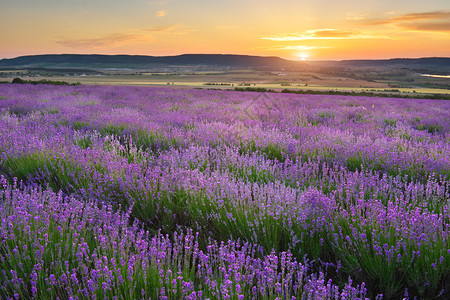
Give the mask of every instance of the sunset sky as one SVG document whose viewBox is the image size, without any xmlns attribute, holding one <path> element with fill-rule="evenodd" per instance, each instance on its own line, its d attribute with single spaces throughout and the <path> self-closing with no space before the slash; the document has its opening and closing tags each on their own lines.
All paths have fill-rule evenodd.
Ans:
<svg viewBox="0 0 450 300">
<path fill-rule="evenodd" d="M 313 0 L 309 1 L 293 0 L 268 1 L 262 0 L 154 0 L 0 0 L 0 58 L 10 58 L 22 55 L 72 53 L 163 55 L 175 55 L 189 53 L 212 53 L 278 56 L 289 59 L 326 60 L 445 56 L 450 58 L 450 0 L 375 0 L 371 1 L 351 0 Z"/>
</svg>

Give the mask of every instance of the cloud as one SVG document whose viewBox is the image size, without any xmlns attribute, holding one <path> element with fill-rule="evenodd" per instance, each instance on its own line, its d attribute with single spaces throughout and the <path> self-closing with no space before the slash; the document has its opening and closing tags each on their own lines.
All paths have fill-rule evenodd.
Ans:
<svg viewBox="0 0 450 300">
<path fill-rule="evenodd" d="M 398 25 L 406 29 L 421 31 L 443 31 L 445 32 L 449 31 L 450 33 L 450 22 L 422 22 L 418 23 L 410 23 L 402 24 Z"/>
<path fill-rule="evenodd" d="M 121 44 L 138 39 L 140 36 L 135 34 L 131 34 L 113 33 L 114 34 L 109 34 L 101 37 L 93 38 L 70 39 L 66 39 L 56 40 L 57 43 L 67 47 L 76 48 L 85 48 L 83 47 L 99 48 L 113 45 Z"/>
<path fill-rule="evenodd" d="M 316 37 L 325 38 L 347 38 L 351 37 L 356 34 L 359 34 L 356 32 L 354 32 L 346 30 L 326 29 L 321 29 L 323 30 L 314 30 L 309 32 L 311 36 L 312 35 Z"/>
<path fill-rule="evenodd" d="M 175 28 L 176 28 L 176 25 L 169 25 L 167 26 L 154 26 L 147 28 L 144 29 L 144 31 L 155 32 L 165 32 L 170 31 Z"/>
<path fill-rule="evenodd" d="M 315 49 L 330 48 L 328 47 L 319 47 L 315 46 L 295 45 L 287 45 L 289 46 L 283 45 L 276 45 L 278 46 L 266 47 L 260 47 L 257 49 L 261 50 L 276 51 L 285 50 L 289 50 L 306 51 Z"/>
<path fill-rule="evenodd" d="M 450 31 L 450 11 L 433 11 L 431 12 L 410 13 L 396 16 L 392 16 L 388 18 L 383 19 L 371 20 L 363 22 L 362 24 L 367 25 L 392 25 L 406 29 L 412 30 L 423 31 Z"/>
<path fill-rule="evenodd" d="M 314 40 L 319 40 L 342 39 L 358 39 L 389 38 L 387 37 L 374 35 L 364 34 L 358 31 L 345 30 L 329 29 L 318 29 L 314 30 L 309 30 L 302 33 L 294 33 L 285 35 L 281 35 L 268 37 L 262 37 L 261 39 L 276 41 L 291 41 Z"/>
<path fill-rule="evenodd" d="M 296 45 L 298 46 L 282 46 L 271 48 L 274 50 L 310 50 L 320 48 L 324 48 L 322 47 L 316 47 L 300 45 Z"/>
<path fill-rule="evenodd" d="M 130 29 L 128 33 L 112 33 L 97 37 L 87 38 L 59 38 L 55 42 L 66 47 L 75 48 L 99 48 L 108 47 L 127 44 L 127 43 L 136 42 L 142 43 L 154 42 L 156 38 L 165 35 L 183 35 L 188 34 L 194 30 L 179 28 L 179 25 L 167 25 L 165 26 L 153 26 L 145 28 L 138 28 Z"/>
<path fill-rule="evenodd" d="M 141 29 L 141 31 L 150 32 L 153 36 L 160 35 L 186 35 L 196 30 L 193 29 L 185 28 L 179 25 L 168 25 L 166 26 L 154 26 L 146 28 Z"/>
<path fill-rule="evenodd" d="M 427 20 L 435 20 L 446 19 L 450 19 L 450 12 L 442 11 L 437 11 L 433 12 L 413 13 L 412 13 L 394 17 L 390 17 L 389 21 L 394 22 L 412 21 Z"/>
<path fill-rule="evenodd" d="M 156 15 L 158 16 L 156 17 L 163 17 L 167 15 L 167 11 L 163 10 L 159 10 L 161 11 L 158 11 Z"/>
<path fill-rule="evenodd" d="M 348 13 L 346 19 L 348 20 L 352 20 L 356 21 L 358 20 L 362 20 L 366 19 L 368 15 L 367 13 L 361 14 Z"/>
</svg>

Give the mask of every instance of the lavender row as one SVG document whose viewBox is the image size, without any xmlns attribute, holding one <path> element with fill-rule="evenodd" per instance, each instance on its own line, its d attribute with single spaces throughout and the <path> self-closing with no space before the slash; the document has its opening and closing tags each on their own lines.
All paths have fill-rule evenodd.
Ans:
<svg viewBox="0 0 450 300">
<path fill-rule="evenodd" d="M 24 298 L 45 299 L 51 298 L 70 299 L 148 298 L 173 299 L 269 299 L 278 298 L 289 299 L 312 298 L 343 299 L 360 299 L 366 296 L 365 286 L 354 286 L 351 280 L 341 289 L 321 272 L 313 273 L 308 262 L 300 263 L 288 252 L 272 253 L 259 258 L 255 253 L 259 251 L 257 247 L 245 242 L 211 242 L 202 250 L 199 246 L 198 236 L 190 231 L 182 234 L 175 232 L 172 238 L 161 234 L 151 236 L 136 223 L 130 227 L 129 212 L 114 212 L 110 205 L 105 204 L 102 208 L 67 197 L 49 190 L 26 189 L 22 190 L 8 184 L 5 178 L 1 177 L 0 199 L 2 199 L 0 237 L 2 242 L 0 258 L 1 271 L 0 276 L 1 296 L 14 299 Z"/>
<path fill-rule="evenodd" d="M 19 110 L 36 110 L 53 113 L 58 112 L 53 118 L 55 122 L 70 125 L 78 129 L 139 136 L 140 130 L 153 135 L 148 142 L 160 146 L 170 140 L 169 146 L 181 147 L 191 143 L 213 146 L 219 144 L 240 145 L 243 151 L 257 150 L 279 160 L 290 158 L 316 159 L 329 162 L 337 162 L 354 170 L 363 167 L 395 174 L 404 174 L 423 177 L 432 172 L 448 175 L 450 151 L 448 140 L 449 117 L 447 112 L 450 108 L 447 101 L 408 100 L 346 97 L 282 95 L 211 91 L 179 90 L 169 92 L 165 89 L 151 89 L 123 87 L 62 87 L 56 91 L 36 88 L 31 99 L 29 90 L 21 94 L 6 84 L 2 104 L 13 112 Z M 16 105 L 18 100 L 27 104 Z"/>
<path fill-rule="evenodd" d="M 104 201 L 130 209 L 133 217 L 141 220 L 149 228 L 169 232 L 181 225 L 197 229 L 220 240 L 239 238 L 260 245 L 265 253 L 289 251 L 299 258 L 305 255 L 327 261 L 344 274 L 366 281 L 374 296 L 381 291 L 389 297 L 403 296 L 405 286 L 411 295 L 432 296 L 448 293 L 444 280 L 449 273 L 448 246 L 448 201 L 449 197 L 448 162 L 443 156 L 448 148 L 446 103 L 435 102 L 426 107 L 441 118 L 429 121 L 433 126 L 424 131 L 414 124 L 427 116 L 416 111 L 420 102 L 404 103 L 388 100 L 384 104 L 374 100 L 373 108 L 365 99 L 336 98 L 337 105 L 319 98 L 315 104 L 300 98 L 279 98 L 270 108 L 270 96 L 203 91 L 172 91 L 156 89 L 84 87 L 77 90 L 72 89 L 60 90 L 34 89 L 35 97 L 47 97 L 34 102 L 24 91 L 14 96 L 11 89 L 3 101 L 8 110 L 1 118 L 2 169 L 12 182 L 14 175 L 32 184 L 50 185 L 54 190 L 60 190 L 86 201 Z M 411 177 L 382 165 L 387 158 L 398 169 L 393 155 L 377 157 L 390 146 L 389 141 L 396 141 L 397 152 L 406 154 L 396 159 L 419 168 Z M 350 164 L 348 159 L 368 144 L 379 148 L 372 149 L 374 163 Z M 316 143 L 309 145 L 312 155 L 298 159 L 300 152 L 289 143 L 292 139 L 305 144 L 312 140 Z M 347 151 L 327 142 L 336 137 L 344 148 L 360 143 L 345 162 L 341 153 Z M 360 117 L 350 118 L 343 116 L 350 110 L 369 111 L 362 122 Z M 410 131 L 414 136 L 395 135 L 399 129 Z M 246 110 L 236 120 L 236 105 Z M 385 108 L 395 111 L 396 123 Z M 22 101 L 22 113 L 13 99 Z M 256 117 L 254 110 L 262 107 L 264 111 Z M 328 132 L 324 142 L 318 138 Z M 434 163 L 427 160 L 433 152 Z M 152 97 L 152 102 L 144 101 L 146 97 Z M 333 117 L 324 113 L 327 108 Z M 302 126 L 293 126 L 293 120 Z M 326 148 L 317 145 L 333 145 Z M 93 113 L 86 114 L 88 107 Z"/>
<path fill-rule="evenodd" d="M 71 138 L 65 141 L 55 132 L 50 139 L 57 138 L 52 150 L 50 141 L 39 140 L 39 145 L 27 144 L 33 148 L 46 144 L 45 154 L 25 156 L 14 162 L 28 167 L 35 161 L 45 161 L 40 165 L 43 169 L 36 177 L 27 179 L 53 184 L 56 190 L 62 188 L 69 192 L 74 192 L 85 199 L 103 199 L 113 203 L 119 201 L 124 205 L 135 203 L 134 215 L 151 224 L 163 226 L 168 230 L 174 221 L 191 218 L 195 226 L 206 227 L 214 223 L 215 232 L 209 233 L 225 240 L 231 235 L 263 245 L 267 251 L 273 248 L 278 250 L 291 249 L 300 257 L 305 254 L 318 257 L 330 251 L 343 260 L 347 254 L 360 255 L 362 250 L 375 251 L 382 260 L 404 253 L 403 263 L 409 266 L 418 263 L 414 252 L 422 250 L 424 262 L 420 263 L 434 271 L 433 264 L 427 263 L 432 257 L 442 273 L 446 268 L 441 259 L 445 254 L 441 240 L 448 241 L 448 226 L 442 217 L 444 200 L 448 197 L 448 183 L 431 179 L 427 184 L 404 182 L 399 179 L 385 177 L 381 179 L 370 173 L 353 173 L 341 168 L 331 168 L 327 173 L 325 164 L 276 163 L 261 156 L 240 156 L 236 149 L 216 149 L 192 147 L 184 151 L 175 150 L 153 157 L 147 157 L 139 164 L 131 164 L 122 156 L 124 152 L 145 156 L 136 149 L 127 149 L 118 141 L 107 139 L 101 141 L 109 146 L 106 152 L 102 143 L 98 148 L 82 149 L 73 144 Z M 262 179 L 250 180 L 232 171 L 239 166 L 244 169 L 254 169 L 255 173 L 272 174 L 280 178 L 286 177 L 299 179 L 294 187 L 276 179 L 265 184 Z M 308 183 L 322 187 L 336 185 L 336 191 L 326 196 L 314 188 L 305 189 Z M 376 191 L 377 196 L 384 193 L 383 201 L 369 198 L 356 200 L 358 196 Z M 350 224 L 341 232 L 342 217 L 349 217 L 343 207 L 353 213 Z M 438 215 L 422 209 L 423 204 L 440 207 Z M 370 242 L 364 235 L 368 229 L 376 231 Z M 346 248 L 349 238 L 359 245 L 350 249 Z M 374 277 L 383 279 L 387 273 L 381 269 Z M 439 287 L 443 276 L 437 276 L 433 288 Z M 387 266 L 397 266 L 400 261 L 391 262 L 386 260 Z M 388 237 L 395 227 L 398 231 L 394 237 Z M 275 169 L 284 170 L 283 174 L 276 174 Z M 387 251 L 376 249 L 383 244 Z M 390 214 L 386 214 L 386 205 L 390 206 Z M 36 132 L 47 132 L 37 127 Z M 288 245 L 279 244 L 283 239 Z M 445 228 L 440 234 L 437 228 Z M 422 282 L 427 283 L 428 278 L 423 278 Z M 358 226 L 360 220 L 365 226 Z M 59 132 L 61 127 L 53 127 Z M 181 203 L 183 210 L 177 208 Z M 203 167 L 206 158 L 208 164 Z M 16 170 L 22 166 L 15 165 Z"/>
</svg>

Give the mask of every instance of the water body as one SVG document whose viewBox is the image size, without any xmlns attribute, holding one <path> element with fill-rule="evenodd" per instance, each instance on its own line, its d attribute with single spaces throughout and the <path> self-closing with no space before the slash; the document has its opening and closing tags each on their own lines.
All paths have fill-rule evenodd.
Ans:
<svg viewBox="0 0 450 300">
<path fill-rule="evenodd" d="M 450 75 L 440 75 L 424 74 L 419 74 L 422 76 L 426 77 L 441 78 L 446 78 L 450 79 Z"/>
</svg>

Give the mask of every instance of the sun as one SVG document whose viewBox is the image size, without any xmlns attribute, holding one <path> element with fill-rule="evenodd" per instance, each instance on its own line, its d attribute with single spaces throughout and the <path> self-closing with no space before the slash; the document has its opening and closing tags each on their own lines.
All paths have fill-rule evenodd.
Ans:
<svg viewBox="0 0 450 300">
<path fill-rule="evenodd" d="M 298 56 L 296 57 L 300 58 L 301 61 L 304 61 L 308 59 L 308 55 L 304 53 L 301 53 L 296 55 Z"/>
</svg>

